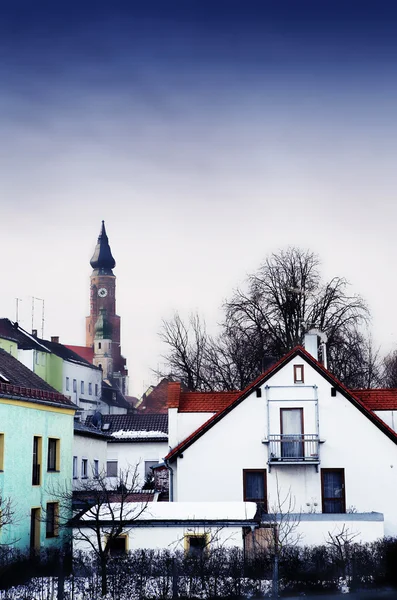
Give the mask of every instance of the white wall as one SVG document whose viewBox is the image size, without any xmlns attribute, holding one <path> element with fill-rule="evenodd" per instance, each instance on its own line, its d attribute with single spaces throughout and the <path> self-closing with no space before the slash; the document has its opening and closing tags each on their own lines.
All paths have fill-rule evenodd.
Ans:
<svg viewBox="0 0 397 600">
<path fill-rule="evenodd" d="M 86 416 L 94 414 L 97 409 L 101 396 L 102 375 L 101 371 L 91 367 L 77 364 L 63 360 L 63 394 L 70 397 L 73 402 L 79 407 L 79 411 L 83 412 L 82 418 L 84 421 Z M 66 387 L 66 378 L 69 377 L 69 391 Z M 76 392 L 73 391 L 73 380 L 76 380 Z M 84 381 L 84 393 L 81 393 L 81 382 Z M 92 395 L 89 394 L 89 383 L 91 383 L 92 389 Z M 96 384 L 98 389 L 98 395 L 95 394 Z"/>
<path fill-rule="evenodd" d="M 203 413 L 205 412 L 189 413 L 179 413 L 175 407 L 174 409 L 169 409 L 168 413 L 169 447 L 174 447 L 184 440 L 187 437 L 215 414 L 211 412 Z"/>
<path fill-rule="evenodd" d="M 274 465 L 269 473 L 268 460 L 268 446 L 262 442 L 268 436 L 268 423 L 266 392 L 264 385 L 261 399 L 254 392 L 185 451 L 182 458 L 177 459 L 177 475 L 175 479 L 174 500 L 183 501 L 238 501 L 243 500 L 243 469 L 267 469 L 268 494 L 270 508 L 275 503 L 278 491 L 281 499 L 286 499 L 290 491 L 295 505 L 295 511 L 310 512 L 315 504 L 321 509 L 321 468 L 345 468 L 345 482 L 346 507 L 361 513 L 375 511 L 385 514 L 385 535 L 397 535 L 397 445 L 386 436 L 365 416 L 338 392 L 335 398 L 331 396 L 331 385 L 302 358 L 296 357 L 265 383 L 270 387 L 269 393 L 279 398 L 280 402 L 270 403 L 271 433 L 279 433 L 279 406 L 304 406 L 305 432 L 312 434 L 314 406 L 302 401 L 305 393 L 313 392 L 313 388 L 306 388 L 293 382 L 293 364 L 305 364 L 305 385 L 316 386 L 319 400 L 319 426 L 320 438 L 326 441 L 320 446 L 321 464 L 317 473 L 315 465 Z"/>
<path fill-rule="evenodd" d="M 374 411 L 376 415 L 380 417 L 385 423 L 395 431 L 397 431 L 397 411 L 393 410 L 382 410 L 380 411 Z"/>
<path fill-rule="evenodd" d="M 243 547 L 242 527 L 227 527 L 220 529 L 218 528 L 182 526 L 178 527 L 162 527 L 152 526 L 150 527 L 141 527 L 131 528 L 128 530 L 128 550 L 132 550 L 144 548 L 153 549 L 168 549 L 172 551 L 184 549 L 184 539 L 185 535 L 207 533 L 213 538 L 212 544 L 215 548 L 218 544 L 224 547 Z M 80 551 L 91 552 L 92 548 L 87 541 L 79 540 L 74 540 L 74 551 Z M 94 532 L 84 529 L 84 533 L 95 539 Z"/>
<path fill-rule="evenodd" d="M 99 471 L 106 475 L 107 449 L 107 440 L 80 435 L 75 433 L 73 441 L 73 456 L 77 456 L 77 479 L 73 479 L 74 487 L 78 487 L 81 482 L 82 459 L 88 459 L 88 477 L 92 479 L 94 460 L 99 460 Z"/>
<path fill-rule="evenodd" d="M 108 442 L 107 460 L 118 460 L 118 471 L 126 472 L 129 468 L 132 472 L 137 464 L 138 468 L 139 485 L 143 485 L 144 481 L 144 465 L 145 461 L 159 461 L 166 455 L 169 449 L 167 442 L 112 442 Z"/>
</svg>

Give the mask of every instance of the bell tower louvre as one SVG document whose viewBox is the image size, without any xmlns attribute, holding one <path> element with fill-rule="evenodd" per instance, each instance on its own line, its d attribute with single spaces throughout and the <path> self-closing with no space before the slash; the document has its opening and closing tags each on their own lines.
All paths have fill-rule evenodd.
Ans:
<svg viewBox="0 0 397 600">
<path fill-rule="evenodd" d="M 116 264 L 112 255 L 104 222 L 102 221 L 101 231 L 90 263 L 93 269 L 90 280 L 90 314 L 86 319 L 86 346 L 94 350 L 94 364 L 102 365 L 102 358 L 112 358 L 106 361 L 108 366 L 106 373 L 109 379 L 114 379 L 123 394 L 128 394 L 126 360 L 121 354 L 120 341 L 120 318 L 116 313 L 116 278 L 112 271 Z M 106 338 L 107 356 L 103 357 L 104 344 L 99 341 Z M 98 346 L 101 350 L 101 357 L 97 356 L 98 352 Z M 102 323 L 105 318 L 106 323 L 105 328 Z M 108 365 L 112 365 L 110 371 Z"/>
</svg>

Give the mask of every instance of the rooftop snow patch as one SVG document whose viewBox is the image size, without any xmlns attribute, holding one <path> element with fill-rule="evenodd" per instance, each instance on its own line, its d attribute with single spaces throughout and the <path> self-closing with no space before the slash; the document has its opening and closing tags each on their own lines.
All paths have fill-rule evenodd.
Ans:
<svg viewBox="0 0 397 600">
<path fill-rule="evenodd" d="M 142 431 L 144 430 L 130 431 L 121 430 L 112 433 L 111 435 L 116 438 L 120 439 L 141 438 L 143 439 L 148 438 L 161 438 L 168 437 L 168 433 L 157 431 Z"/>
</svg>

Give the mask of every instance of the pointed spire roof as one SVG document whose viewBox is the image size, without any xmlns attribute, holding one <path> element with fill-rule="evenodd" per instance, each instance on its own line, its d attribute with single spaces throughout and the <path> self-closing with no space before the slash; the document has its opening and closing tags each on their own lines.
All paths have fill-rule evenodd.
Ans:
<svg viewBox="0 0 397 600">
<path fill-rule="evenodd" d="M 104 221 L 102 221 L 101 229 L 96 247 L 90 263 L 93 269 L 104 270 L 108 272 L 114 268 L 116 264 L 111 252 L 106 232 L 105 227 Z"/>
</svg>

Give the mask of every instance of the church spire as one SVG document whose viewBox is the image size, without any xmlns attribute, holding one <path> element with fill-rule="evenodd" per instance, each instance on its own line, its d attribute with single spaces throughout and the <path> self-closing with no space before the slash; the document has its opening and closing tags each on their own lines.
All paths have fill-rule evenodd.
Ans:
<svg viewBox="0 0 397 600">
<path fill-rule="evenodd" d="M 90 263 L 94 270 L 98 270 L 104 273 L 112 274 L 112 270 L 116 264 L 111 252 L 105 228 L 104 220 L 102 224 L 101 230 L 95 250 Z"/>
</svg>

